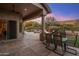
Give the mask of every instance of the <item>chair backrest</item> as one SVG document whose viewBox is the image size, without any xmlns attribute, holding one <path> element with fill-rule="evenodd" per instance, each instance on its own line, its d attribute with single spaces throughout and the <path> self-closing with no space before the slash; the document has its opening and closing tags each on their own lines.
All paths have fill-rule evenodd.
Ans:
<svg viewBox="0 0 79 59">
<path fill-rule="evenodd" d="M 53 40 L 54 40 L 56 45 L 62 45 L 62 39 L 61 32 L 59 30 L 55 30 L 55 32 L 53 34 Z"/>
</svg>

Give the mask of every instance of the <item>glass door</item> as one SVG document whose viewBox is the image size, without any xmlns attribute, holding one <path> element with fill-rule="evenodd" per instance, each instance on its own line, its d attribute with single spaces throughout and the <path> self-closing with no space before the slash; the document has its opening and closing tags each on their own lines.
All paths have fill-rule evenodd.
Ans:
<svg viewBox="0 0 79 59">
<path fill-rule="evenodd" d="M 7 39 L 16 39 L 17 37 L 17 22 L 15 21 L 9 20 L 7 23 Z"/>
</svg>

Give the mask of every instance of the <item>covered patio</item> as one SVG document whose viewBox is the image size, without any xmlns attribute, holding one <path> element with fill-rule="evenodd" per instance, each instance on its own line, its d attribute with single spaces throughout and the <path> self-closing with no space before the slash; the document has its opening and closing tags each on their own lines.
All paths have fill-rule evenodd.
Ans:
<svg viewBox="0 0 79 59">
<path fill-rule="evenodd" d="M 40 17 L 41 17 L 42 21 L 42 26 L 41 29 L 43 34 L 44 30 L 44 16 L 48 14 L 50 11 L 51 13 L 50 9 L 47 4 L 45 4 L 39 3 L 41 4 L 36 3 L 32 4 L 34 3 L 28 3 L 30 4 L 26 3 L 22 4 L 24 3 L 1 3 L 0 6 L 0 19 L 4 20 L 5 22 L 6 20 L 6 31 L 5 29 L 6 35 L 6 39 L 4 40 L 10 40 L 17 39 L 21 36 L 23 36 L 24 28 L 23 22 L 29 20 L 34 19 Z"/>
<path fill-rule="evenodd" d="M 4 56 L 3 55 L 7 56 L 5 55 L 12 56 L 59 56 L 59 54 L 53 53 L 55 52 L 49 50 L 44 47 L 46 47 L 43 43 L 45 39 L 44 34 L 44 30 L 45 28 L 44 23 L 44 19 L 46 18 L 44 18 L 47 14 L 51 12 L 51 11 L 47 4 L 40 4 L 36 3 L 32 4 L 33 3 L 27 4 L 22 4 L 18 3 L 20 4 L 14 3 L 10 3 L 12 4 L 0 4 L 0 10 L 1 14 L 0 15 L 0 19 L 2 19 L 6 20 L 7 23 L 6 34 L 7 35 L 5 40 L 1 41 L 0 42 L 0 55 Z M 24 32 L 23 22 L 29 20 L 36 18 L 39 18 L 37 17 L 41 17 L 42 21 L 42 24 L 41 31 L 42 29 L 41 36 L 40 38 L 40 33 L 26 32 Z M 77 56 L 78 54 L 79 56 L 79 50 L 78 48 L 75 48 L 78 52 Z M 74 54 L 65 53 L 65 55 L 72 55 Z M 61 50 L 60 47 L 59 49 Z M 16 22 L 13 22 L 14 21 Z"/>
<path fill-rule="evenodd" d="M 36 43 L 38 43 L 38 40 L 36 40 L 37 42 L 32 43 L 32 40 L 30 40 L 32 38 L 29 38 L 29 40 L 27 38 L 31 36 L 29 36 L 25 34 L 24 35 L 24 30 L 23 23 L 24 21 L 29 20 L 36 18 L 41 17 L 42 21 L 42 28 L 41 26 L 42 34 L 42 39 L 43 40 L 39 39 L 39 42 L 42 44 L 40 41 L 40 40 L 43 41 L 45 39 L 43 38 L 44 32 L 44 16 L 51 12 L 50 9 L 47 4 L 45 4 L 39 3 L 41 4 L 35 3 L 28 3 L 30 4 L 26 3 L 28 4 L 24 3 L 25 4 L 21 3 L 1 3 L 0 6 L 0 13 L 1 11 L 0 15 L 0 19 L 1 19 L 7 22 L 6 25 L 6 31 L 5 29 L 6 35 L 6 39 L 0 41 L 0 45 L 1 43 L 0 48 L 1 48 L 0 51 L 0 55 L 10 55 L 14 54 L 14 55 L 18 52 L 14 53 L 14 51 L 18 51 L 20 53 L 20 52 L 23 53 L 20 51 L 19 51 L 21 47 L 23 50 L 25 45 L 25 49 L 27 44 L 27 47 L 32 47 L 30 46 Z M 23 55 L 25 54 L 20 54 L 22 55 Z M 26 53 L 25 55 L 27 55 Z"/>
</svg>

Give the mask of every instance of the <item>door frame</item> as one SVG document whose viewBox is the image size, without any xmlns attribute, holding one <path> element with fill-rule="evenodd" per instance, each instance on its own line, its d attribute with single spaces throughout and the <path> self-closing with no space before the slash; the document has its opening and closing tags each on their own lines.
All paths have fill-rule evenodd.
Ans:
<svg viewBox="0 0 79 59">
<path fill-rule="evenodd" d="M 15 39 L 17 39 L 17 21 L 15 20 L 7 20 L 7 33 L 8 31 L 8 22 L 11 21 L 16 21 L 16 38 Z M 6 36 L 7 40 L 11 40 L 9 39 L 8 38 L 8 32 L 7 34 L 7 38 Z M 13 40 L 14 40 L 14 39 L 10 39 Z"/>
</svg>

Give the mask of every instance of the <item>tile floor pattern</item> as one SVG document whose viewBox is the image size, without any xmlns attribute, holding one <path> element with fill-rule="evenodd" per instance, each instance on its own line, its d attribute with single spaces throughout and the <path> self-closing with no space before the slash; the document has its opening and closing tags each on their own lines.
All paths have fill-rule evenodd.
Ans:
<svg viewBox="0 0 79 59">
<path fill-rule="evenodd" d="M 60 56 L 58 55 L 57 54 L 53 52 L 48 50 L 48 49 L 45 48 L 45 44 L 44 46 L 41 41 L 39 39 L 39 34 L 35 33 L 28 33 L 30 34 L 26 33 L 25 33 L 23 38 L 18 39 L 16 40 L 4 42 L 0 42 L 0 55 L 3 56 L 5 55 L 10 56 Z M 72 54 L 67 53 L 65 54 L 66 56 L 70 55 L 71 57 Z M 78 53 L 78 55 L 79 55 L 79 54 Z"/>
</svg>

